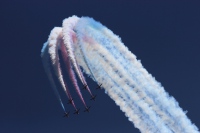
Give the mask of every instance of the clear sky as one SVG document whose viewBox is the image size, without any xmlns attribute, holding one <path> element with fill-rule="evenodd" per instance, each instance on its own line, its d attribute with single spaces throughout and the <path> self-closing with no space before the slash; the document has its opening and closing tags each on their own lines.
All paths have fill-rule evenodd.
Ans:
<svg viewBox="0 0 200 133">
<path fill-rule="evenodd" d="M 50 32 L 53 27 L 62 25 L 63 19 L 73 15 L 93 17 L 95 20 L 99 21 L 121 37 L 124 43 L 141 61 L 144 67 L 164 86 L 166 91 L 175 98 L 183 109 L 188 111 L 188 116 L 196 126 L 200 128 L 200 108 L 199 104 L 200 100 L 199 96 L 200 92 L 199 82 L 200 76 L 200 58 L 199 54 L 200 48 L 200 0 L 177 1 L 171 0 L 167 2 L 156 0 L 151 1 L 143 0 L 134 0 L 134 3 L 129 0 L 109 0 L 106 2 L 102 1 L 88 0 L 81 2 L 77 0 L 45 0 L 41 2 L 41 0 L 34 0 L 30 1 L 24 0 L 2 0 L 0 3 L 0 22 L 1 28 L 0 32 L 1 40 L 1 64 L 0 103 L 0 133 L 7 133 L 84 133 L 139 133 L 110 98 L 105 94 L 103 90 L 95 90 L 96 85 L 91 79 L 86 78 L 92 91 L 97 97 L 95 102 L 89 101 L 89 94 L 86 92 L 82 92 L 87 103 L 92 106 L 90 113 L 82 113 L 77 116 L 71 114 L 69 118 L 63 118 L 63 112 L 46 76 L 42 64 L 40 57 L 40 52 L 43 44 L 47 39 Z M 73 94 L 82 112 L 84 107 L 79 100 L 77 95 Z M 66 107 L 73 112 L 73 108 L 68 105 Z M 73 90 L 72 85 L 70 89 Z M 63 98 L 67 101 L 66 97 Z"/>
</svg>

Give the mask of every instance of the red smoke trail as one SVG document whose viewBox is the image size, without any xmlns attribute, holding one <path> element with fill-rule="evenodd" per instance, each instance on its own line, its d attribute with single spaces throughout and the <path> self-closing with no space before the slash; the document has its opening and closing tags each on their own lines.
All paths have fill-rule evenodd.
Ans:
<svg viewBox="0 0 200 133">
<path fill-rule="evenodd" d="M 78 94 L 85 107 L 87 107 L 85 102 L 80 91 L 77 81 L 75 75 L 74 71 L 73 71 L 71 63 L 68 57 L 68 54 L 66 49 L 63 43 L 61 43 L 60 50 L 61 48 L 61 53 L 64 60 L 65 66 L 67 68 L 69 75 L 70 78 L 76 90 L 76 91 Z"/>
</svg>

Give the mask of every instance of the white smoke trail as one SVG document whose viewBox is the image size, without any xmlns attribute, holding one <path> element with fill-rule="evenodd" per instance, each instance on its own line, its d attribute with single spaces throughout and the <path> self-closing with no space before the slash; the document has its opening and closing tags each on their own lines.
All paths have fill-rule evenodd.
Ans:
<svg viewBox="0 0 200 133">
<path fill-rule="evenodd" d="M 82 56 L 86 56 L 87 62 L 84 62 L 88 65 L 82 64 L 81 65 L 81 61 L 78 61 L 85 71 L 95 79 L 100 75 L 104 75 L 102 77 L 106 78 L 106 77 L 101 70 L 104 69 L 116 84 L 121 85 L 121 91 L 125 91 L 127 95 L 123 95 L 123 98 L 129 100 L 124 100 L 127 104 L 132 103 L 136 103 L 148 117 L 146 120 L 150 119 L 151 123 L 145 122 L 149 124 L 148 127 L 157 127 L 159 132 L 167 132 L 192 133 L 198 132 L 196 126 L 192 124 L 183 111 L 178 105 L 174 98 L 170 97 L 164 90 L 162 86 L 152 78 L 142 66 L 140 62 L 136 60 L 136 57 L 121 43 L 120 39 L 116 37 L 113 33 L 101 25 L 102 24 L 97 23 L 91 19 L 85 18 L 81 18 L 75 27 L 76 34 L 77 34 L 80 47 L 75 47 L 80 49 L 79 51 L 85 51 Z M 102 61 L 100 58 L 101 56 L 107 60 Z M 103 87 L 108 91 L 110 89 L 105 86 Z M 91 74 L 91 70 L 89 71 L 87 69 L 92 69 L 93 74 Z M 134 89 L 131 89 L 131 85 L 135 87 Z M 77 56 L 77 58 L 80 57 L 80 52 Z M 100 66 L 101 66 L 101 69 L 96 69 Z M 139 127 L 140 130 L 145 127 Z M 116 87 L 117 91 L 120 87 Z M 112 66 L 109 70 L 109 65 Z M 141 101 L 138 104 L 137 100 Z M 115 99 L 112 100 L 117 100 L 117 96 Z M 136 92 L 137 89 L 140 92 Z M 119 105 L 120 107 L 123 105 Z M 105 84 L 105 82 L 102 83 Z M 132 95 L 135 94 L 135 96 Z"/>
<path fill-rule="evenodd" d="M 61 69 L 58 55 L 58 51 L 57 50 L 62 40 L 61 38 L 62 36 L 61 37 L 62 32 L 62 28 L 58 27 L 55 27 L 51 32 L 51 33 L 48 40 L 49 50 L 49 54 L 52 55 L 51 58 L 52 63 L 55 71 L 56 71 L 56 74 L 60 82 L 62 87 L 66 93 L 69 99 L 71 98 L 69 92 L 68 94 L 67 87 L 66 87 L 63 79 L 63 75 Z"/>
<path fill-rule="evenodd" d="M 118 60 L 120 64 L 117 65 L 118 67 L 121 66 L 125 67 L 120 69 L 126 70 L 126 69 L 131 70 L 127 72 L 127 71 L 122 75 L 125 75 L 126 79 L 123 79 L 130 84 L 131 83 L 133 84 L 129 86 L 137 86 L 134 90 L 138 89 L 140 93 L 141 97 L 145 97 L 144 101 L 151 105 L 154 110 L 160 116 L 164 117 L 164 119 L 168 121 L 168 123 L 170 122 L 170 118 L 163 113 L 163 111 L 162 113 L 158 107 L 152 105 L 153 100 L 149 98 L 144 91 L 144 88 L 140 88 L 145 84 L 148 84 L 145 82 L 143 83 L 138 86 L 137 83 L 135 81 L 139 82 L 136 80 L 134 76 L 131 75 L 130 71 L 132 71 L 132 67 L 131 69 L 130 66 L 127 62 L 128 61 L 124 61 L 123 56 L 117 51 L 115 47 L 112 46 L 113 42 L 109 42 L 105 35 L 101 33 L 96 33 L 100 31 L 93 31 L 92 37 L 91 36 L 87 38 L 95 38 L 95 40 L 96 40 L 101 43 L 100 39 L 103 40 L 107 40 L 102 43 L 102 44 L 107 50 L 105 54 L 104 55 L 112 54 L 111 55 L 116 59 L 112 59 L 113 61 Z M 104 49 L 102 48 L 97 48 L 100 49 Z M 136 73 L 138 72 L 133 71 Z M 116 72 L 116 67 L 115 70 Z M 89 51 L 88 49 L 87 51 Z M 109 49 L 109 53 L 108 51 Z M 117 64 L 116 62 L 115 64 Z M 115 41 L 116 43 L 116 40 Z"/>
<path fill-rule="evenodd" d="M 154 77 L 151 76 L 142 65 L 140 61 L 137 60 L 135 55 L 131 53 L 128 49 L 114 33 L 101 24 L 90 18 L 85 17 L 79 18 L 74 16 L 64 20 L 62 31 L 60 27 L 58 32 L 62 32 L 59 37 L 61 38 L 56 41 L 62 41 L 65 45 L 70 61 L 73 65 L 76 72 L 82 83 L 86 85 L 86 82 L 81 71 L 80 66 L 82 67 L 84 72 L 90 76 L 94 81 L 103 86 L 106 92 L 115 102 L 125 114 L 132 123 L 143 133 L 199 133 L 198 129 L 187 117 L 185 113 L 179 106 L 177 101 L 166 92 L 159 82 L 156 81 Z M 60 68 L 60 65 L 57 53 L 59 46 L 53 44 L 60 43 L 55 41 L 55 35 L 49 38 L 49 53 L 54 67 L 55 65 L 57 76 L 62 75 Z M 64 84 L 63 77 L 61 77 L 60 82 Z M 91 95 L 89 88 L 87 88 Z M 47 58 L 43 58 L 44 61 Z"/>
<path fill-rule="evenodd" d="M 68 71 L 69 77 L 70 78 L 75 89 L 80 98 L 83 103 L 85 107 L 87 107 L 85 102 L 80 91 L 80 89 L 78 85 L 78 82 L 77 82 L 75 74 L 73 68 L 72 70 L 72 65 L 69 59 L 67 58 L 69 58 L 68 55 L 67 51 L 63 43 L 62 42 L 60 48 L 62 56 L 64 61 L 65 67 Z"/>
<path fill-rule="evenodd" d="M 62 28 L 58 27 L 55 27 L 51 32 L 51 33 L 48 40 L 49 51 L 48 51 L 51 56 L 50 56 L 53 68 L 54 68 L 55 73 L 58 78 L 60 83 L 68 98 L 68 99 L 72 99 L 70 92 L 67 86 L 67 84 L 64 80 L 63 75 L 63 73 L 61 69 L 60 61 L 58 53 L 58 49 L 60 48 L 60 44 L 63 43 L 62 36 Z M 72 103 L 72 104 L 75 109 L 77 109 L 75 104 L 73 100 Z"/>
<path fill-rule="evenodd" d="M 60 103 L 62 108 L 63 108 L 64 112 L 66 112 L 66 110 L 64 106 L 61 98 L 58 91 L 54 80 L 53 77 L 51 70 L 51 66 L 49 64 L 50 59 L 49 59 L 50 57 L 48 55 L 48 43 L 45 43 L 43 46 L 41 53 L 42 60 L 44 68 L 45 68 L 45 71 L 50 81 L 52 87 L 56 95 L 56 96 L 58 99 Z"/>
<path fill-rule="evenodd" d="M 183 132 L 186 130 L 189 132 L 196 128 L 195 126 L 187 126 L 192 124 L 191 123 L 190 121 L 186 116 L 182 109 L 178 106 L 178 104 L 173 97 L 169 97 L 169 95 L 165 92 L 163 87 L 157 82 L 156 82 L 154 78 L 152 78 L 142 66 L 140 62 L 136 61 L 136 59 L 130 51 L 128 51 L 120 41 L 121 40 L 116 41 L 116 37 L 114 37 L 115 39 L 115 43 L 111 43 L 114 44 L 109 46 L 114 46 L 114 47 L 110 49 L 116 49 L 116 48 L 120 51 L 114 51 L 112 53 L 113 55 L 117 55 L 117 52 L 119 53 L 117 58 L 122 58 L 121 60 L 123 65 L 128 67 L 125 68 L 131 71 L 129 71 L 131 75 L 133 79 L 138 82 L 138 83 L 152 99 L 154 101 L 154 105 L 158 105 L 157 106 L 153 106 L 154 111 L 156 111 L 159 115 L 163 117 L 164 122 L 173 129 L 174 132 Z M 110 37 L 114 35 L 113 33 L 105 28 L 104 27 L 104 31 L 109 31 L 107 32 Z M 133 63 L 127 63 L 131 60 L 127 60 L 126 58 L 131 58 L 133 59 L 131 62 Z M 181 127 L 187 127 L 187 129 L 183 128 Z M 167 102 L 164 101 L 169 101 Z"/>
<path fill-rule="evenodd" d="M 127 106 L 133 110 L 134 109 L 139 108 L 143 110 L 141 111 L 137 110 L 137 114 L 141 117 L 148 117 L 152 119 L 145 118 L 147 119 L 144 118 L 143 122 L 145 122 L 150 125 L 142 128 L 145 129 L 150 128 L 151 128 L 152 132 L 152 133 L 156 132 L 154 127 L 160 127 L 160 131 L 168 133 L 170 132 L 165 126 L 162 122 L 156 115 L 153 111 L 148 108 L 148 104 L 145 103 L 143 99 L 144 97 L 141 95 L 138 96 L 137 93 L 136 93 L 133 90 L 130 86 L 127 85 L 126 80 L 123 76 L 120 77 L 120 75 L 125 75 L 126 74 L 119 74 L 122 72 L 116 72 L 116 70 L 121 68 L 116 68 L 121 66 L 113 59 L 110 58 L 111 56 L 106 59 L 106 55 L 110 54 L 100 45 L 93 42 L 92 41 L 92 45 L 88 46 L 89 44 L 80 40 L 81 46 L 82 46 L 86 47 L 87 51 L 88 52 L 82 52 L 86 54 L 85 56 L 90 57 L 90 59 L 89 60 L 93 63 L 89 63 L 91 68 L 92 70 L 93 68 L 94 75 L 103 75 L 104 78 L 107 79 L 111 76 L 113 81 L 116 85 L 114 87 L 116 91 L 118 91 L 119 96 L 123 99 Z M 102 74 L 105 69 L 107 74 Z M 103 87 L 107 90 L 106 88 L 110 88 L 108 87 Z M 125 113 L 129 112 L 127 109 Z M 101 61 L 102 65 L 100 65 L 99 61 L 100 63 Z M 96 79 L 100 79 L 97 76 Z M 101 83 L 103 82 L 101 81 L 97 80 Z M 137 120 L 133 122 L 137 122 L 139 120 Z M 114 99 L 115 101 L 119 99 Z M 122 107 L 123 105 L 124 104 L 120 105 Z M 148 130 L 150 133 L 150 129 Z M 132 119 L 131 117 L 128 118 Z M 112 64 L 109 63 L 114 63 Z"/>
<path fill-rule="evenodd" d="M 83 84 L 83 85 L 88 85 L 87 84 L 84 77 L 75 59 L 74 50 L 72 44 L 74 44 L 76 42 L 75 33 L 73 30 L 74 26 L 75 26 L 79 19 L 78 17 L 74 16 L 70 17 L 69 18 L 64 20 L 63 23 L 63 35 L 64 43 L 66 47 L 69 54 L 69 56 L 74 67 L 77 74 L 79 78 Z M 91 91 L 88 86 L 86 86 L 86 88 L 90 94 L 91 95 L 92 95 Z"/>
</svg>

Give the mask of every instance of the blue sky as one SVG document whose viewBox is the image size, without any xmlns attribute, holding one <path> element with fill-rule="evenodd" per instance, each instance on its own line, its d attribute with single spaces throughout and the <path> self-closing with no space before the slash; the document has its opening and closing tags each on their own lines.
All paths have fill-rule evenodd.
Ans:
<svg viewBox="0 0 200 133">
<path fill-rule="evenodd" d="M 42 1 L 37 0 L 31 1 L 24 1 L 9 0 L 0 2 L 1 22 L 1 29 L 0 33 L 1 37 L 1 71 L 2 80 L 1 84 L 0 103 L 1 107 L 0 112 L 0 133 L 41 133 L 45 132 L 52 133 L 78 133 L 82 132 L 87 133 L 108 133 L 112 132 L 119 133 L 123 132 L 130 133 L 134 132 L 139 133 L 109 97 L 102 91 L 98 91 L 94 89 L 96 85 L 91 79 L 86 78 L 92 91 L 98 95 L 96 102 L 90 102 L 88 93 L 82 92 L 87 103 L 92 106 L 90 114 L 82 113 L 78 116 L 71 115 L 68 119 L 62 118 L 63 112 L 46 76 L 42 64 L 40 57 L 40 52 L 43 44 L 47 39 L 50 32 L 53 27 L 62 25 L 63 19 L 73 15 L 93 17 L 95 20 L 99 21 L 121 37 L 124 43 L 141 61 L 143 65 L 165 88 L 168 93 L 176 98 L 180 105 L 184 110 L 188 110 L 188 117 L 200 128 L 200 110 L 199 103 L 200 99 L 199 95 L 200 91 L 199 87 L 200 71 L 200 58 L 199 53 L 200 45 L 200 16 L 200 2 L 196 0 L 190 1 L 150 1 L 140 0 L 132 2 L 119 0 L 117 1 L 88 1 L 80 2 L 77 0 L 59 0 Z M 78 106 L 83 110 L 83 104 Z M 79 100 L 74 93 L 75 100 Z M 73 109 L 67 105 L 72 112 Z"/>
</svg>

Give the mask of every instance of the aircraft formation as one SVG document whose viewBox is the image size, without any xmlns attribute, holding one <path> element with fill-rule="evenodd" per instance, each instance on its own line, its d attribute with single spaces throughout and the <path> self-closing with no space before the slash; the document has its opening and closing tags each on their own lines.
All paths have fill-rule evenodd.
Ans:
<svg viewBox="0 0 200 133">
<path fill-rule="evenodd" d="M 80 108 L 76 109 L 75 109 L 73 114 L 78 115 L 80 114 Z M 82 112 L 88 112 L 89 114 L 91 106 L 86 106 L 84 111 Z M 91 96 L 90 100 L 91 100 L 95 101 L 97 96 L 98 95 L 95 95 L 91 94 Z M 64 112 L 64 116 L 62 117 L 67 117 L 68 119 L 70 112 L 69 110 L 68 112 Z M 74 105 L 73 104 L 73 99 L 72 98 L 68 100 L 68 104 Z M 96 89 L 102 89 L 102 84 L 98 84 L 100 85 L 97 85 Z M 82 89 L 85 90 L 87 90 L 87 86 L 89 85 L 85 84 Z"/>
</svg>

